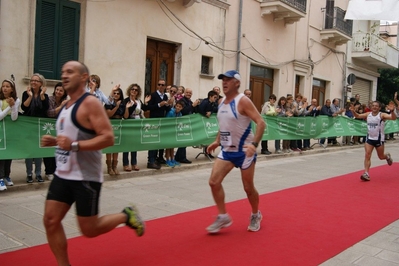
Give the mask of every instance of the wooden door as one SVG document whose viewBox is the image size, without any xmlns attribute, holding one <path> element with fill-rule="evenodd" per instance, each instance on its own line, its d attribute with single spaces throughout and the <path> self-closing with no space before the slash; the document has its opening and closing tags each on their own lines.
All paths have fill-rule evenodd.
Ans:
<svg viewBox="0 0 399 266">
<path fill-rule="evenodd" d="M 157 90 L 157 84 L 160 79 L 164 79 L 167 85 L 172 85 L 174 81 L 173 79 L 174 75 L 174 62 L 176 46 L 175 44 L 158 41 L 150 39 L 147 39 L 146 62 L 145 85 L 144 87 L 145 95 L 151 94 L 153 92 Z"/>
<path fill-rule="evenodd" d="M 264 78 L 255 77 L 251 77 L 250 80 L 250 90 L 252 91 L 252 95 L 251 98 L 254 104 L 258 110 L 260 112 L 264 103 L 269 100 L 269 96 L 273 93 L 272 88 L 272 81 L 269 80 Z"/>
</svg>

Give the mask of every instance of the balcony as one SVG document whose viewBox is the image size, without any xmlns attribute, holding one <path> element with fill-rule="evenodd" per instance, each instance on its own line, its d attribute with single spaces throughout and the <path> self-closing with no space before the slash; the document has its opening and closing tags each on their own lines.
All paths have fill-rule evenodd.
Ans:
<svg viewBox="0 0 399 266">
<path fill-rule="evenodd" d="M 363 63 L 380 68 L 397 68 L 399 63 L 399 49 L 385 41 L 385 40 L 374 34 L 370 33 L 357 32 L 353 34 L 352 45 L 352 58 L 357 60 Z"/>
<path fill-rule="evenodd" d="M 326 13 L 323 30 L 320 32 L 322 40 L 326 40 L 330 43 L 334 43 L 336 45 L 341 45 L 351 40 L 352 33 L 352 29 L 353 21 L 351 20 L 344 20 L 345 15 L 345 11 L 338 7 L 334 7 L 333 12 L 326 11 Z"/>
<path fill-rule="evenodd" d="M 306 14 L 307 0 L 263 0 L 260 5 L 261 9 L 261 16 L 273 15 L 273 21 L 284 20 L 285 24 L 292 24 L 298 21 L 302 18 L 304 18 Z"/>
</svg>

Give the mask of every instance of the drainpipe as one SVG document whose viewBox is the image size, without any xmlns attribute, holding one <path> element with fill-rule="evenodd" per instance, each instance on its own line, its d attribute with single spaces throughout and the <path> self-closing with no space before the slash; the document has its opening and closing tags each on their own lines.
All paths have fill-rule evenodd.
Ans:
<svg viewBox="0 0 399 266">
<path fill-rule="evenodd" d="M 239 5 L 238 28 L 237 45 L 237 52 L 236 65 L 236 69 L 239 73 L 240 67 L 240 58 L 241 52 L 240 54 L 241 46 L 241 36 L 242 18 L 243 0 L 240 0 Z"/>
</svg>

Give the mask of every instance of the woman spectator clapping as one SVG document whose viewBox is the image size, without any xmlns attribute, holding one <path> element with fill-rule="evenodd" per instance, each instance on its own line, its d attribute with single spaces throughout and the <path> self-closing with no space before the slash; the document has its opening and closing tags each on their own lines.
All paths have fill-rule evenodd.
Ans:
<svg viewBox="0 0 399 266">
<path fill-rule="evenodd" d="M 141 87 L 137 84 L 131 84 L 127 89 L 126 93 L 128 97 L 124 99 L 124 103 L 126 107 L 124 117 L 126 119 L 140 119 L 144 118 L 143 110 L 142 109 L 143 103 L 140 99 L 142 92 Z M 140 170 L 137 164 L 137 152 L 133 150 L 130 154 L 131 160 L 131 165 L 129 162 L 129 152 L 123 152 L 123 165 L 124 171 L 130 172 L 131 170 L 138 171 Z M 145 103 L 149 102 L 151 98 L 151 94 L 145 97 Z"/>
<path fill-rule="evenodd" d="M 279 98 L 276 109 L 277 115 L 277 116 L 282 117 L 292 116 L 291 108 L 287 107 L 287 98 L 283 96 Z M 290 146 L 289 148 L 290 142 L 290 140 L 283 140 L 282 144 L 282 148 L 284 153 L 290 153 L 291 151 Z M 291 100 L 293 100 L 292 97 L 291 95 Z"/>
<path fill-rule="evenodd" d="M 31 76 L 30 83 L 27 90 L 23 92 L 21 108 L 26 116 L 37 117 L 47 117 L 47 112 L 49 108 L 49 98 L 46 92 L 46 79 L 40 74 L 36 73 Z M 25 160 L 27 176 L 26 183 L 32 183 L 33 181 L 32 175 L 33 165 L 33 160 L 35 164 L 35 172 L 36 178 L 38 182 L 45 182 L 41 176 L 41 170 L 42 158 L 29 158 Z"/>
<path fill-rule="evenodd" d="M 119 86 L 113 90 L 113 100 L 110 104 L 105 104 L 104 107 L 109 118 L 112 119 L 122 119 L 125 113 L 126 106 L 125 105 L 123 101 L 123 92 L 120 88 Z M 120 174 L 117 168 L 118 162 L 118 153 L 107 153 L 106 156 L 107 173 L 110 175 L 118 175 Z"/>
<path fill-rule="evenodd" d="M 48 117 L 53 118 L 57 118 L 58 114 L 67 101 L 67 94 L 66 90 L 62 87 L 62 83 L 60 82 L 55 85 L 53 93 L 49 98 L 49 108 L 47 112 Z M 49 180 L 51 181 L 54 177 L 54 173 L 56 169 L 56 164 L 55 157 L 49 157 L 47 158 L 43 158 L 44 163 L 46 167 L 45 172 L 45 177 Z"/>
</svg>

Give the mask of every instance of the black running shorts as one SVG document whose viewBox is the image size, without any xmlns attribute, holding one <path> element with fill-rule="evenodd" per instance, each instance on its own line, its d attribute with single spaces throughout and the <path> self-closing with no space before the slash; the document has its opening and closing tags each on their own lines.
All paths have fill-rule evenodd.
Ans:
<svg viewBox="0 0 399 266">
<path fill-rule="evenodd" d="M 373 146 L 377 148 L 378 147 L 384 144 L 384 142 L 379 140 L 372 140 L 368 139 L 367 138 L 366 143 Z"/>
<path fill-rule="evenodd" d="M 60 178 L 56 175 L 54 175 L 54 178 L 51 182 L 48 192 L 47 196 L 47 200 L 53 200 L 65 203 L 71 206 L 75 201 L 76 205 L 76 215 L 86 217 L 94 216 L 98 214 L 99 202 L 100 193 L 102 184 L 97 182 L 87 181 L 78 181 L 68 180 Z"/>
</svg>

